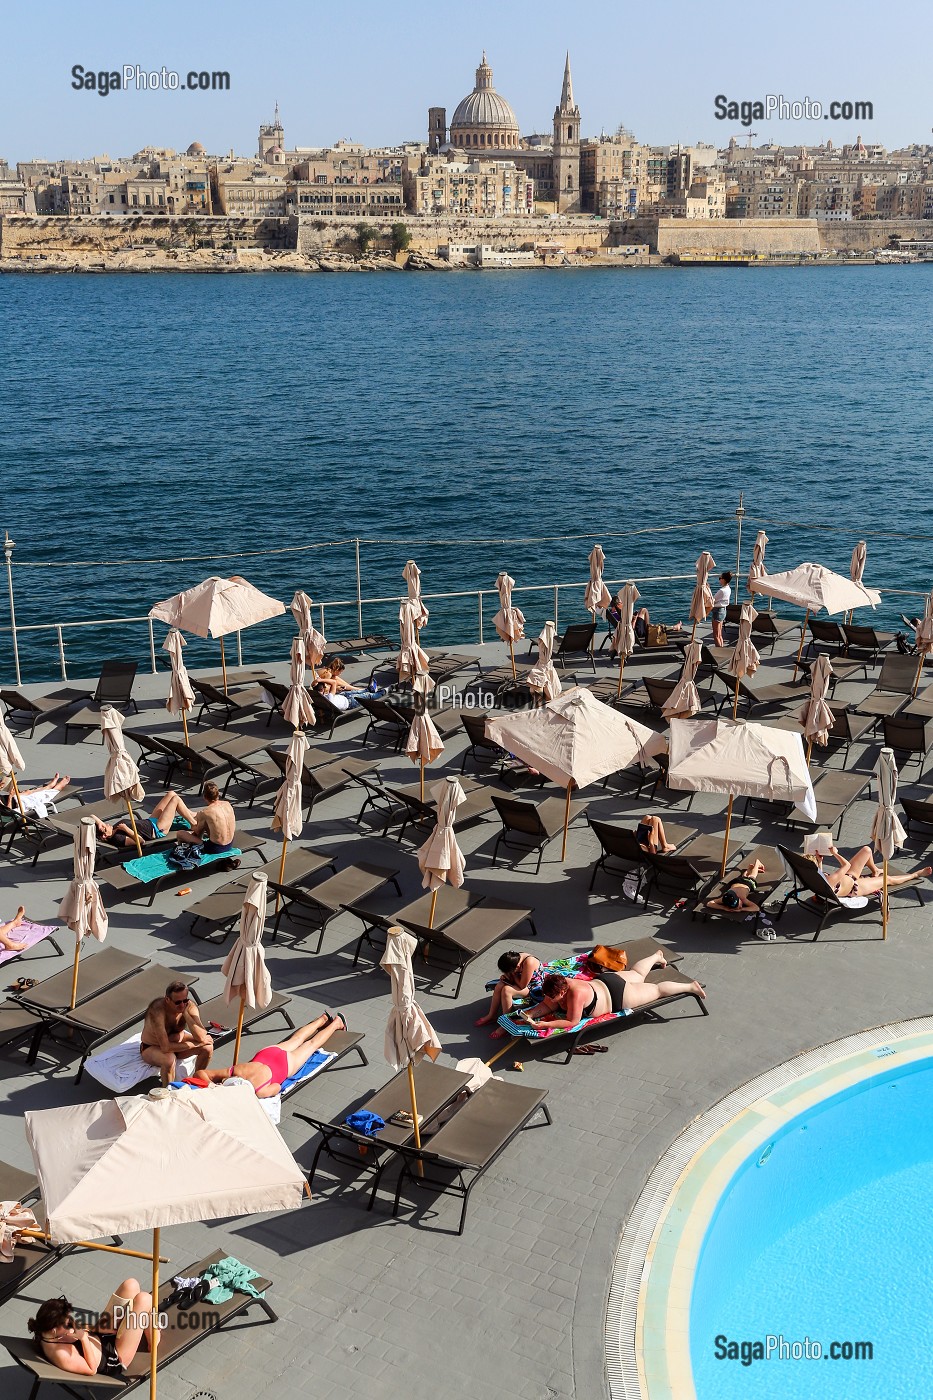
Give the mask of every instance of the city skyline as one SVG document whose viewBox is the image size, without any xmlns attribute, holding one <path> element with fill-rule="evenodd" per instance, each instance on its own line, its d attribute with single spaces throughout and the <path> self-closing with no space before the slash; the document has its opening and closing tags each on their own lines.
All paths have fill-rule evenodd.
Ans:
<svg viewBox="0 0 933 1400">
<path fill-rule="evenodd" d="M 431 102 L 454 107 L 471 85 L 470 76 L 484 46 L 496 71 L 496 87 L 515 109 L 523 135 L 550 129 L 555 89 L 568 48 L 586 136 L 624 124 L 644 143 L 709 142 L 723 148 L 731 137 L 817 146 L 831 138 L 836 147 L 861 137 L 889 148 L 930 141 L 931 115 L 925 109 L 925 46 L 908 39 L 930 29 L 928 16 L 914 0 L 901 9 L 896 29 L 877 30 L 877 10 L 863 4 L 827 4 L 818 12 L 795 0 L 781 8 L 779 25 L 754 26 L 746 6 L 727 0 L 713 21 L 675 0 L 659 22 L 657 12 L 624 14 L 596 5 L 571 17 L 554 5 L 473 6 L 469 33 L 458 30 L 455 47 L 429 6 L 414 2 L 401 18 L 373 5 L 365 23 L 349 29 L 342 15 L 285 1 L 267 20 L 239 0 L 221 6 L 210 0 L 195 13 L 172 0 L 160 6 L 160 34 L 141 12 L 101 0 L 92 18 L 54 0 L 46 0 L 6 24 L 7 51 L 14 59 L 0 97 L 0 155 L 9 161 L 127 155 L 148 145 L 184 148 L 195 139 L 213 153 L 253 150 L 257 120 L 268 120 L 277 101 L 296 145 L 327 146 L 344 137 L 374 146 L 424 139 L 424 111 Z M 229 92 L 75 91 L 71 68 L 118 72 L 126 62 L 148 69 L 230 73 Z M 874 117 L 845 120 L 716 119 L 716 97 L 733 102 L 764 102 L 769 93 L 791 102 L 870 102 Z"/>
</svg>

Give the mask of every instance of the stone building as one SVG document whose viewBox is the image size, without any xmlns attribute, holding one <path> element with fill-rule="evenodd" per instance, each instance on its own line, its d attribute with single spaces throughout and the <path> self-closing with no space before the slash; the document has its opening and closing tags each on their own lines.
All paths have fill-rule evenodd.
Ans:
<svg viewBox="0 0 933 1400">
<path fill-rule="evenodd" d="M 481 159 L 458 159 L 455 152 L 448 150 L 446 155 L 429 156 L 420 162 L 412 164 L 405 177 L 406 203 L 415 214 L 430 217 L 526 217 L 532 214 L 534 202 L 534 182 L 513 160 Z"/>
<path fill-rule="evenodd" d="M 570 213 L 580 211 L 580 110 L 574 99 L 569 54 L 566 59 L 561 95 L 554 113 L 553 130 L 549 149 L 539 138 L 522 138 L 518 120 L 510 104 L 494 88 L 492 71 L 484 51 L 477 71 L 474 89 L 457 104 L 448 130 L 445 107 L 433 106 L 428 109 L 428 157 L 435 157 L 452 151 L 456 160 L 509 160 L 532 179 L 536 204 L 552 204 L 557 212 Z"/>
</svg>

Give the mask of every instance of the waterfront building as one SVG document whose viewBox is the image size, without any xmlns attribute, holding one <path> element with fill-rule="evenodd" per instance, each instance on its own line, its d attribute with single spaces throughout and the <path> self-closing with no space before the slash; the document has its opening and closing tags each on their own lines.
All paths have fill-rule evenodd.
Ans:
<svg viewBox="0 0 933 1400">
<path fill-rule="evenodd" d="M 405 181 L 406 200 L 410 209 L 418 215 L 441 218 L 452 216 L 477 217 L 529 217 L 534 209 L 534 182 L 514 161 L 490 159 L 457 160 L 455 152 L 448 150 L 447 156 L 429 156 L 406 170 Z"/>
<path fill-rule="evenodd" d="M 288 188 L 284 175 L 273 171 L 269 166 L 253 161 L 233 161 L 217 164 L 214 175 L 219 212 L 229 216 L 266 217 L 285 216 L 288 211 Z"/>
<path fill-rule="evenodd" d="M 580 147 L 580 191 L 581 211 L 605 218 L 632 218 L 647 200 L 648 181 L 647 162 L 648 148 L 639 143 L 630 134 L 618 132 L 614 137 L 602 136 L 597 139 L 583 138 Z"/>
</svg>

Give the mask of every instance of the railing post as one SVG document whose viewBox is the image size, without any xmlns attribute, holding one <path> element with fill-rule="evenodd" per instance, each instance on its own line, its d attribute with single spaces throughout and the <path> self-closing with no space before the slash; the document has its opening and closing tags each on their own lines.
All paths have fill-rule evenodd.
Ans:
<svg viewBox="0 0 933 1400">
<path fill-rule="evenodd" d="M 8 587 L 10 620 L 15 671 L 17 685 L 21 685 L 21 676 L 16 623 L 11 561 L 15 542 L 9 538 L 9 534 L 5 530 L 4 550 Z"/>
<path fill-rule="evenodd" d="M 361 581 L 360 556 L 360 541 L 358 537 L 354 540 L 355 546 L 356 592 L 357 598 L 358 632 L 359 637 L 363 637 L 362 606 Z"/>
<path fill-rule="evenodd" d="M 153 621 L 150 617 L 148 621 L 150 652 L 152 675 L 157 674 L 157 666 L 154 635 Z"/>
<path fill-rule="evenodd" d="M 60 663 L 61 676 L 66 682 L 68 678 L 67 673 L 64 647 L 63 640 L 63 633 L 61 625 L 56 624 L 56 629 L 58 640 Z"/>
<path fill-rule="evenodd" d="M 559 606 L 559 585 L 555 584 L 553 589 L 554 595 L 554 618 L 555 628 L 559 628 L 558 618 Z"/>
<path fill-rule="evenodd" d="M 735 577 L 736 577 L 736 588 L 738 591 L 741 572 L 741 553 L 743 521 L 746 513 L 744 506 L 744 492 L 740 491 L 739 504 L 735 512 L 737 523 L 737 547 Z"/>
<path fill-rule="evenodd" d="M 484 642 L 483 628 L 484 630 L 483 603 L 483 590 L 478 590 L 478 610 L 479 632 L 479 644 L 483 646 Z"/>
</svg>

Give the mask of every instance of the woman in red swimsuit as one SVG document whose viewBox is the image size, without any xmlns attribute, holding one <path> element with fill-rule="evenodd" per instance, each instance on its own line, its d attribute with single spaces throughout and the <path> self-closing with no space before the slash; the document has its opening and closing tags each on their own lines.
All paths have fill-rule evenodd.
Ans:
<svg viewBox="0 0 933 1400">
<path fill-rule="evenodd" d="M 283 1083 L 302 1067 L 314 1051 L 323 1047 L 335 1031 L 348 1029 L 343 1014 L 325 1012 L 313 1021 L 295 1030 L 287 1040 L 259 1051 L 246 1063 L 235 1064 L 230 1067 L 199 1071 L 190 1081 L 204 1085 L 219 1084 L 231 1078 L 240 1078 L 253 1085 L 257 1097 L 272 1097 L 280 1093 Z"/>
</svg>

